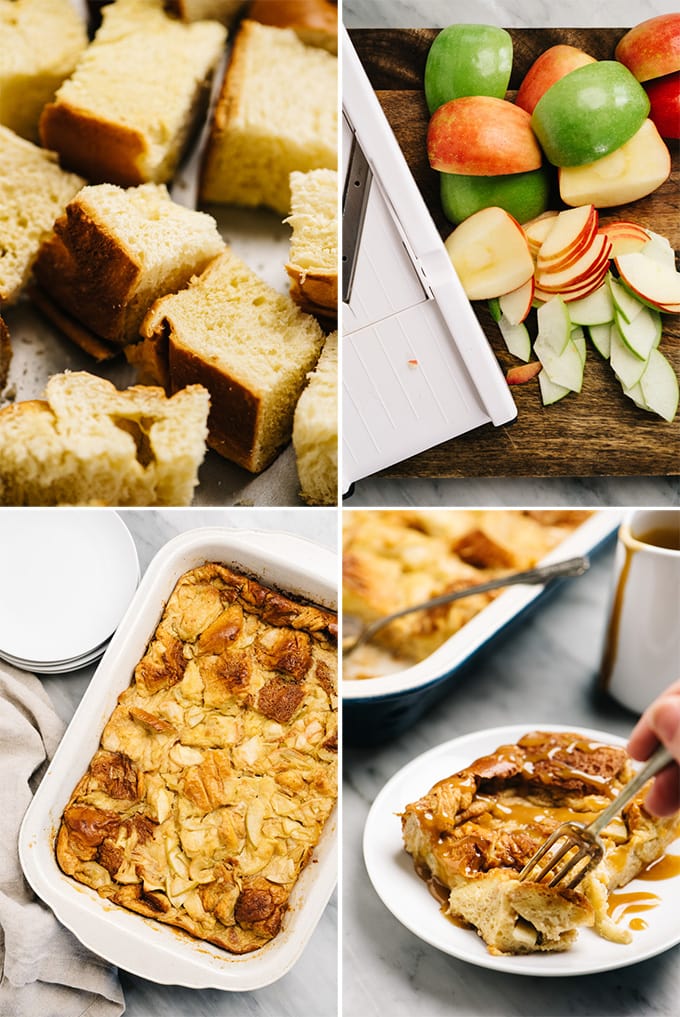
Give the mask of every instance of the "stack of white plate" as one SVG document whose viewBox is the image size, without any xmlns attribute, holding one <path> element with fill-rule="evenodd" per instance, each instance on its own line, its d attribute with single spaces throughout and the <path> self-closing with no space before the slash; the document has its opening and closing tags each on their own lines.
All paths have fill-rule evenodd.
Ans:
<svg viewBox="0 0 680 1017">
<path fill-rule="evenodd" d="M 64 509 L 57 510 L 23 509 L 4 509 L 0 515 L 0 657 L 18 668 L 43 673 L 65 673 L 92 663 L 100 657 L 125 612 L 139 581 L 139 565 L 136 548 L 129 532 L 118 513 L 105 509 Z"/>
</svg>

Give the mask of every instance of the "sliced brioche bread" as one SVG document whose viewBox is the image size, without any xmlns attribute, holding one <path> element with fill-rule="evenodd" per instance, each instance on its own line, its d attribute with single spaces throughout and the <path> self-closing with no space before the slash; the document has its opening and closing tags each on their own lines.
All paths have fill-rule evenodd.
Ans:
<svg viewBox="0 0 680 1017">
<path fill-rule="evenodd" d="M 168 0 L 167 9 L 187 22 L 203 20 L 213 20 L 229 27 L 245 6 L 245 0 Z M 275 0 L 275 5 L 279 1 Z"/>
<path fill-rule="evenodd" d="M 327 339 L 315 370 L 310 374 L 308 383 L 300 398 L 295 411 L 292 440 L 296 455 L 302 498 L 310 504 L 323 505 L 337 505 L 338 491 L 338 351 L 337 333 L 332 333 Z"/>
<path fill-rule="evenodd" d="M 326 0 L 279 0 L 275 3 L 270 0 L 253 0 L 246 15 L 252 20 L 280 28 L 291 28 L 305 44 L 318 46 L 337 54 L 338 42 L 338 11 L 337 4 Z"/>
<path fill-rule="evenodd" d="M 290 172 L 320 168 L 337 168 L 338 59 L 322 50 L 304 45 L 292 30 L 273 28 L 248 20 L 240 26 L 215 113 L 202 171 L 201 194 L 202 200 L 251 206 L 266 205 L 285 215 L 290 211 Z"/>
<path fill-rule="evenodd" d="M 194 274 L 200 273 L 224 247 L 214 219 L 209 215 L 186 208 L 172 201 L 165 186 L 149 183 L 125 190 L 115 185 L 103 184 L 85 187 L 67 207 L 65 213 L 55 224 L 55 233 L 42 247 L 35 266 L 35 279 L 51 301 L 96 336 L 118 348 L 137 340 L 142 319 L 154 300 L 184 286 Z M 79 330 L 68 330 L 69 337 L 81 345 Z M 54 322 L 64 328 L 65 321 Z"/>
<path fill-rule="evenodd" d="M 56 218 L 62 213 L 68 201 L 77 193 L 85 182 L 79 177 L 61 170 L 54 155 L 22 138 L 8 128 L 0 127 L 0 305 L 14 301 L 27 280 L 42 241 L 50 235 Z"/>
<path fill-rule="evenodd" d="M 38 141 L 38 121 L 43 108 L 53 97 L 60 85 L 73 71 L 80 55 L 87 45 L 86 26 L 70 0 L 0 0 L 0 123 L 10 128 L 21 136 L 32 141 Z"/>
<path fill-rule="evenodd" d="M 0 317 L 0 391 L 4 388 L 7 382 L 12 355 L 12 350 L 9 332 L 5 323 L 2 317 Z"/>
<path fill-rule="evenodd" d="M 255 473 L 264 469 L 291 438 L 294 411 L 309 371 L 314 367 L 323 344 L 323 334 L 315 319 L 303 313 L 287 296 L 274 291 L 228 249 L 187 289 L 154 303 L 141 328 L 146 342 L 127 350 L 128 358 L 138 365 L 143 379 L 159 382 L 170 392 L 194 382 L 204 385 L 211 394 L 211 407 L 209 444 L 222 455 Z"/>
<path fill-rule="evenodd" d="M 293 229 L 289 259 L 286 270 L 291 278 L 291 296 L 304 310 L 330 317 L 337 316 L 338 285 L 338 178 L 335 170 L 321 169 L 306 173 L 294 172 L 290 176 L 291 196 L 291 214 L 287 220 Z"/>
<path fill-rule="evenodd" d="M 17 403 L 0 410 L 0 505 L 104 504 L 109 505 L 189 505 L 197 479 L 197 471 L 204 457 L 209 394 L 199 386 L 188 387 L 168 400 L 161 389 L 137 386 L 120 392 L 111 383 L 83 372 L 54 375 L 47 384 L 45 399 Z"/>
<path fill-rule="evenodd" d="M 226 30 L 215 21 L 187 24 L 165 13 L 161 0 L 119 0 L 103 8 L 103 22 L 93 42 L 83 54 L 72 76 L 60 88 L 53 102 L 46 106 L 39 123 L 42 143 L 58 152 L 63 164 L 94 181 L 133 185 L 148 181 L 163 182 L 171 179 L 199 118 L 205 112 L 212 75 L 223 51 Z"/>
</svg>

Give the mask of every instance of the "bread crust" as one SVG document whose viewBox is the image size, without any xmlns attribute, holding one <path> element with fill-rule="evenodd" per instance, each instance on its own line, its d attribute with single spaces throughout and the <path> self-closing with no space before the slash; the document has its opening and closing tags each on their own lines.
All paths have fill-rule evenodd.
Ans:
<svg viewBox="0 0 680 1017">
<path fill-rule="evenodd" d="M 139 160 L 147 150 L 146 140 L 139 132 L 122 124 L 100 119 L 91 113 L 61 101 L 46 104 L 38 126 L 43 147 L 59 152 L 62 164 L 86 177 L 92 183 L 108 182 L 126 186 L 133 186 L 145 182 L 146 178 L 139 167 Z"/>
<path fill-rule="evenodd" d="M 290 294 L 293 300 L 305 311 L 333 320 L 337 319 L 338 291 L 337 273 L 318 271 L 309 271 L 288 262 L 285 267 L 287 273 L 291 279 Z"/>
<path fill-rule="evenodd" d="M 271 26 L 283 28 L 292 28 L 305 43 L 319 46 L 337 54 L 338 16 L 337 5 L 326 0 L 280 0 L 274 4 L 269 0 L 253 0 L 247 12 L 248 18 Z"/>
<path fill-rule="evenodd" d="M 112 359 L 120 354 L 120 348 L 106 343 L 61 308 L 38 286 L 32 286 L 29 290 L 31 301 L 46 318 L 50 321 L 73 343 L 98 362 L 104 362 Z"/>
</svg>

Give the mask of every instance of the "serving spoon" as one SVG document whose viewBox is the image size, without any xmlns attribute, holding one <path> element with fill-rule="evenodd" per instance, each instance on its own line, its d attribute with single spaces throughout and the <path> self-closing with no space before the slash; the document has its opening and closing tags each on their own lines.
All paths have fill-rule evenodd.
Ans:
<svg viewBox="0 0 680 1017">
<path fill-rule="evenodd" d="M 373 639 L 377 633 L 397 619 L 414 612 L 435 608 L 474 595 L 513 585 L 531 585 L 546 584 L 557 578 L 573 577 L 581 575 L 589 568 L 590 563 L 588 557 L 577 557 L 571 559 L 542 566 L 529 570 L 508 574 L 483 583 L 450 592 L 392 613 L 362 627 L 361 621 L 353 615 L 343 616 L 343 630 L 342 651 L 345 658 Z"/>
</svg>

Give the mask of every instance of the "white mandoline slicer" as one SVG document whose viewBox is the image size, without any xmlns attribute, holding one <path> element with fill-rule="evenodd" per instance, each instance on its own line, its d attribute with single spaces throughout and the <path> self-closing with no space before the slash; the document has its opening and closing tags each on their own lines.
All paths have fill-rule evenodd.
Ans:
<svg viewBox="0 0 680 1017">
<path fill-rule="evenodd" d="M 515 418 L 517 412 L 505 379 L 447 255 L 445 248 L 346 31 L 343 35 L 343 352 L 343 493 L 355 481 L 488 422 L 498 426 Z"/>
</svg>

